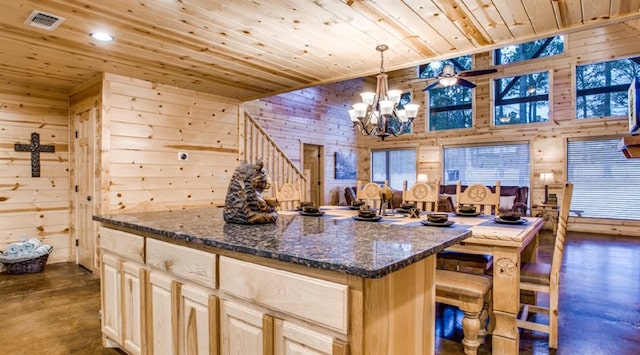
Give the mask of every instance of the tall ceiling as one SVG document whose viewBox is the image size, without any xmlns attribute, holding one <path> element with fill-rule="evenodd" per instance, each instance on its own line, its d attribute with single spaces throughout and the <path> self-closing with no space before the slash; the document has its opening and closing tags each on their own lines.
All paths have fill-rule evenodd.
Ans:
<svg viewBox="0 0 640 355">
<path fill-rule="evenodd" d="M 387 44 L 390 48 L 385 54 L 385 69 L 393 70 L 457 55 L 482 51 L 509 43 L 520 42 L 559 33 L 637 19 L 640 15 L 640 0 L 271 0 L 110 0 L 4 0 L 0 24 L 0 81 L 67 91 L 102 72 L 109 72 L 214 94 L 243 101 L 312 86 L 375 74 L 380 69 L 380 55 L 375 49 L 378 44 Z M 34 9 L 65 19 L 56 30 L 50 31 L 26 25 L 25 21 Z M 91 38 L 89 34 L 100 30 L 111 32 L 117 40 L 105 44 Z"/>
</svg>

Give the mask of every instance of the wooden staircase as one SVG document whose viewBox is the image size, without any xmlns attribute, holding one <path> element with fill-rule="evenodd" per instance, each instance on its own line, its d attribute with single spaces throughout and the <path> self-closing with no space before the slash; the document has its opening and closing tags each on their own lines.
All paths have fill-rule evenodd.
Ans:
<svg viewBox="0 0 640 355">
<path fill-rule="evenodd" d="M 241 147 L 240 160 L 245 160 L 249 162 L 254 162 L 261 158 L 264 163 L 264 166 L 272 180 L 271 184 L 272 188 L 276 182 L 279 187 L 289 183 L 302 186 L 302 192 L 301 201 L 308 201 L 310 196 L 310 192 L 308 172 L 303 173 L 288 157 L 268 134 L 250 114 L 244 111 L 244 124 L 241 124 L 240 131 L 240 143 Z M 264 196 L 275 196 L 275 192 L 271 188 L 265 191 Z"/>
</svg>

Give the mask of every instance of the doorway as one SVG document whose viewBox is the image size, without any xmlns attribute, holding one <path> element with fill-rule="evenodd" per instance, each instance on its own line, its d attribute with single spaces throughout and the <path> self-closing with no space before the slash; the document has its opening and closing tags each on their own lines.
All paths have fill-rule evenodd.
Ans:
<svg viewBox="0 0 640 355">
<path fill-rule="evenodd" d="M 303 144 L 303 168 L 306 173 L 308 170 L 309 178 L 309 188 L 310 192 L 309 201 L 314 203 L 317 207 L 324 204 L 324 156 L 324 147 L 320 145 L 307 144 Z"/>
<path fill-rule="evenodd" d="M 75 144 L 75 196 L 74 200 L 75 222 L 76 263 L 92 271 L 97 271 L 96 242 L 96 234 L 95 225 L 92 219 L 95 209 L 94 195 L 95 191 L 95 177 L 93 173 L 95 162 L 95 133 L 96 109 L 94 108 L 78 113 L 74 117 L 74 122 L 76 135 Z"/>
</svg>

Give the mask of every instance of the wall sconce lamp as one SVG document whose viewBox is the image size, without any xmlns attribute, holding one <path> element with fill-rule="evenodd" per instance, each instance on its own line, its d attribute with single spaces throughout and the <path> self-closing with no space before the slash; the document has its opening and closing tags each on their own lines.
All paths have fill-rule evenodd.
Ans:
<svg viewBox="0 0 640 355">
<path fill-rule="evenodd" d="M 553 183 L 554 179 L 553 172 L 543 172 L 541 173 L 540 174 L 540 180 L 543 185 L 544 183 L 544 189 L 545 193 L 544 194 L 545 198 L 543 203 L 546 204 L 548 203 L 548 199 L 549 195 L 548 190 L 548 184 Z"/>
</svg>

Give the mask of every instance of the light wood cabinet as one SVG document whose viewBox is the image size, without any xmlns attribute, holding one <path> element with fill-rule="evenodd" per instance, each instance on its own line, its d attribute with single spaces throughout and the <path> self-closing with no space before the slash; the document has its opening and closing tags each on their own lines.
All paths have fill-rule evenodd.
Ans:
<svg viewBox="0 0 640 355">
<path fill-rule="evenodd" d="M 104 345 L 108 347 L 113 347 L 113 342 L 120 344 L 122 339 L 121 298 L 121 262 L 118 257 L 110 254 L 103 253 L 101 259 L 102 263 L 101 274 L 101 292 L 102 312 L 101 316 Z"/>
<path fill-rule="evenodd" d="M 164 273 L 152 271 L 149 278 L 149 318 L 148 332 L 150 348 L 150 354 L 178 354 L 177 341 L 178 326 L 177 323 L 177 308 L 176 301 L 179 290 L 179 286 L 176 281 Z"/>
<path fill-rule="evenodd" d="M 179 305 L 179 344 L 180 354 L 191 355 L 199 354 L 202 355 L 208 354 L 215 355 L 219 354 L 218 347 L 217 331 L 219 322 L 219 307 L 218 298 L 211 294 L 210 290 L 193 285 L 183 285 L 181 289 Z"/>
<path fill-rule="evenodd" d="M 146 345 L 143 329 L 145 329 L 144 323 L 145 308 L 144 291 L 146 283 L 146 271 L 143 266 L 137 263 L 128 261 L 122 262 L 122 292 L 123 344 L 124 348 L 129 354 L 136 355 L 144 354 Z"/>
<path fill-rule="evenodd" d="M 223 300 L 221 304 L 221 355 L 228 355 L 261 354 L 268 355 L 272 354 L 271 341 L 273 336 L 272 331 L 272 319 L 263 312 L 252 308 L 239 302 L 227 300 Z"/>
<path fill-rule="evenodd" d="M 330 336 L 309 329 L 305 327 L 294 324 L 290 322 L 277 319 L 275 322 L 274 337 L 275 335 L 274 348 L 274 355 L 330 355 L 334 354 L 334 339 Z"/>
</svg>

